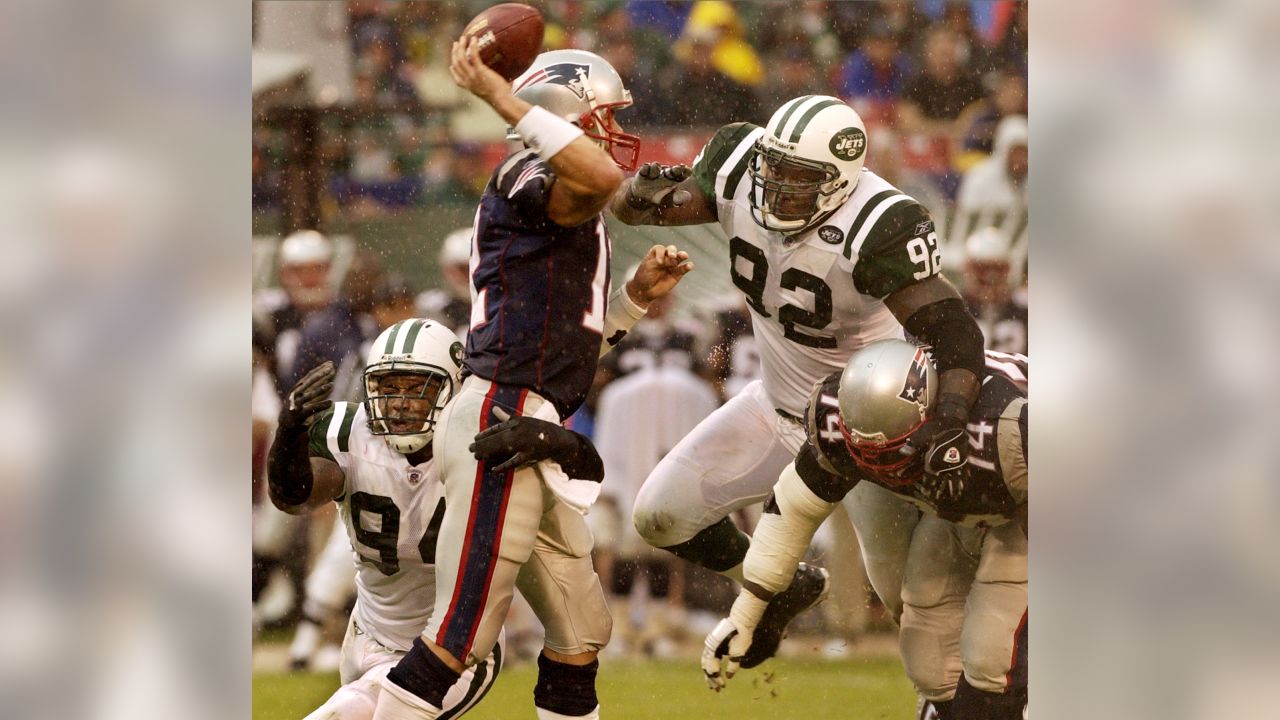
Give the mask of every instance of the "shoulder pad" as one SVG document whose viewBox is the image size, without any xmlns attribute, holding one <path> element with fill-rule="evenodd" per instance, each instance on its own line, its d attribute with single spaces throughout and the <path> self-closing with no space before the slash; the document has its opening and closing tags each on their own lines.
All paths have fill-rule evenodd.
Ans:
<svg viewBox="0 0 1280 720">
<path fill-rule="evenodd" d="M 819 465 L 828 472 L 843 475 L 848 475 L 856 472 L 856 465 L 848 454 L 843 435 L 840 431 L 837 423 L 839 419 L 838 390 L 841 373 L 837 372 L 830 375 L 815 386 L 805 411 L 805 423 L 810 444 L 814 447 Z"/>
<path fill-rule="evenodd" d="M 762 128 L 750 123 L 740 122 L 722 126 L 694 160 L 693 173 L 700 189 L 707 198 L 717 198 L 717 178 L 724 173 L 726 177 L 722 193 L 726 199 L 731 198 L 746 169 L 748 151 L 754 142 L 754 136 L 763 132 Z"/>
</svg>

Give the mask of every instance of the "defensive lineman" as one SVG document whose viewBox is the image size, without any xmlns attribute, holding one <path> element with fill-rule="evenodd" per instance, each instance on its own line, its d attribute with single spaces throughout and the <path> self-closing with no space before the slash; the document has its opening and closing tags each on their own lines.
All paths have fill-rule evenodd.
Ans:
<svg viewBox="0 0 1280 720">
<path fill-rule="evenodd" d="M 922 459 L 899 453 L 910 433 L 931 417 L 936 406 L 938 378 L 925 351 L 903 340 L 882 340 L 855 352 L 844 371 L 830 375 L 814 392 L 807 410 L 807 442 L 773 488 L 745 561 L 743 589 L 729 614 L 708 637 L 702 663 L 710 686 L 718 691 L 731 678 L 770 597 L 785 587 L 816 529 L 852 487 L 873 483 L 920 507 L 925 513 L 912 535 L 902 592 L 901 653 L 907 674 L 943 720 L 1016 720 L 1024 717 L 1027 683 L 1027 561 L 1026 504 L 1028 491 L 1026 357 L 989 353 L 979 398 L 968 416 L 967 435 L 972 451 L 962 472 L 952 474 L 940 492 L 921 488 Z M 715 651 L 728 639 L 728 651 L 723 663 Z"/>
<path fill-rule="evenodd" d="M 383 677 L 409 649 L 426 624 L 435 594 L 435 557 L 445 499 L 431 445 L 439 413 L 460 385 L 462 345 L 449 329 L 430 319 L 409 319 L 388 327 L 371 345 L 363 377 L 367 398 L 363 403 L 339 402 L 326 410 L 336 370 L 330 361 L 316 367 L 301 379 L 286 398 L 269 462 L 269 493 L 275 506 L 296 515 L 336 500 L 356 564 L 357 599 L 343 644 L 340 671 L 342 687 L 307 720 L 368 720 L 374 713 Z M 443 707 L 450 718 L 461 714 L 483 698 L 502 666 L 503 648 L 500 642 L 482 662 L 467 670 L 446 693 Z M 557 439 L 541 449 L 559 448 L 560 457 L 595 454 L 588 440 L 549 422 L 536 427 Z M 520 417 L 505 424 L 540 421 Z M 598 481 L 602 473 L 582 472 Z M 597 456 L 593 467 L 602 468 Z"/>
<path fill-rule="evenodd" d="M 448 691 L 466 668 L 483 661 L 493 646 L 517 584 L 547 630 L 534 695 L 539 718 L 598 717 L 595 681 L 597 652 L 608 640 L 612 624 L 590 559 L 591 537 L 581 513 L 599 491 L 599 483 L 575 484 L 557 462 L 537 462 L 502 447 L 470 448 L 476 433 L 484 435 L 503 413 L 538 417 L 556 423 L 573 413 L 586 396 L 601 348 L 620 339 L 652 299 L 669 291 L 692 266 L 674 247 L 654 247 L 628 285 L 609 296 L 609 238 L 600 212 L 623 178 L 617 163 L 633 164 L 639 140 L 621 132 L 613 114 L 632 102 L 617 73 L 605 60 L 583 50 L 543 53 L 513 86 L 479 61 L 474 37 L 454 43 L 450 71 L 456 82 L 490 104 L 512 127 L 526 146 L 497 167 L 477 210 L 471 259 L 472 317 L 464 361 L 466 377 L 458 397 L 447 407 L 433 441 L 446 491 L 446 507 L 441 528 L 435 610 L 423 635 L 388 676 L 376 720 L 439 717 Z"/>
<path fill-rule="evenodd" d="M 983 363 L 983 336 L 956 289 L 942 276 L 938 240 L 927 209 L 864 167 L 866 130 L 857 112 L 836 98 L 814 95 L 792 99 L 777 110 L 764 127 L 739 122 L 720 129 L 689 168 L 648 165 L 615 196 L 610 208 L 629 224 L 681 225 L 718 222 L 727 236 L 732 281 L 745 294 L 762 363 L 762 380 L 749 384 L 678 444 L 651 473 L 635 503 L 636 530 L 651 544 L 740 581 L 749 540 L 728 518 L 732 511 L 764 499 L 779 474 L 805 441 L 801 418 L 809 392 L 826 375 L 841 368 L 852 353 L 874 340 L 903 337 L 904 330 L 933 347 L 940 374 L 939 400 L 934 416 L 910 437 L 907 449 L 924 457 L 926 481 L 932 488 L 963 469 L 968 450 L 964 437 L 965 417 L 977 395 Z M 851 495 L 848 511 L 860 538 L 869 579 L 887 606 L 896 612 L 906 551 L 918 513 L 913 507 L 869 485 Z M 826 596 L 826 572 L 801 565 L 790 588 L 776 597 L 759 626 L 743 665 L 751 668 L 774 653 L 788 621 Z"/>
</svg>

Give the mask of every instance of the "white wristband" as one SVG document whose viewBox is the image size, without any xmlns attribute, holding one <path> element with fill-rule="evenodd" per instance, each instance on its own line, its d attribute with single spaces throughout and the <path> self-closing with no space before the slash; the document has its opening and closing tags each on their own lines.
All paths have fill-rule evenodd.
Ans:
<svg viewBox="0 0 1280 720">
<path fill-rule="evenodd" d="M 520 120 L 514 128 L 527 145 L 535 150 L 542 159 L 547 160 L 557 154 L 573 141 L 584 134 L 580 128 L 539 106 L 533 106 Z"/>
<path fill-rule="evenodd" d="M 621 338 L 617 336 L 620 330 L 624 336 L 646 313 L 648 308 L 642 308 L 632 300 L 624 283 L 611 293 L 606 314 L 600 352 L 600 356 L 607 354 L 614 346 L 610 341 L 616 344 Z"/>
</svg>

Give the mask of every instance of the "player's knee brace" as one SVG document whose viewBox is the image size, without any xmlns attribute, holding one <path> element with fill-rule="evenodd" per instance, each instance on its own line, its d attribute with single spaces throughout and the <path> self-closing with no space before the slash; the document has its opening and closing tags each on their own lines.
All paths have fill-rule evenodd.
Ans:
<svg viewBox="0 0 1280 720">
<path fill-rule="evenodd" d="M 437 708 L 442 707 L 445 694 L 459 680 L 460 674 L 451 668 L 435 655 L 420 638 L 415 640 L 411 649 L 387 675 L 389 681 L 418 697 Z"/>
<path fill-rule="evenodd" d="M 593 714 L 598 706 L 595 683 L 599 663 L 597 659 L 586 665 L 573 665 L 552 660 L 541 653 L 537 659 L 539 674 L 534 690 L 535 707 L 561 716 L 580 717 Z"/>
<path fill-rule="evenodd" d="M 682 543 L 661 548 L 681 558 L 717 572 L 726 571 L 742 563 L 750 546 L 750 539 L 732 523 L 728 516 L 700 531 L 692 538 Z M 641 524 L 637 523 L 638 531 Z"/>
<path fill-rule="evenodd" d="M 969 684 L 966 678 L 962 675 L 958 683 L 953 705 L 954 717 L 958 720 L 1022 720 L 1023 711 L 1027 703 L 1027 693 L 1025 688 L 1010 688 L 1002 693 L 990 692 L 978 689 Z"/>
</svg>

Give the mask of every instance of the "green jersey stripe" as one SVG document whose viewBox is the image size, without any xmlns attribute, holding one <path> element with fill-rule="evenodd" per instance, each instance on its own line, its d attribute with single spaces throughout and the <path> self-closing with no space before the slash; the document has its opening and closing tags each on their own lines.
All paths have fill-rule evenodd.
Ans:
<svg viewBox="0 0 1280 720">
<path fill-rule="evenodd" d="M 777 126 L 769 128 L 769 132 L 780 139 L 782 136 L 782 130 L 796 109 L 806 101 L 814 97 L 813 95 L 807 95 L 794 99 L 788 104 L 786 112 L 782 116 Z"/>
<path fill-rule="evenodd" d="M 337 434 L 337 444 L 340 452 L 349 452 L 350 431 L 356 414 L 355 410 L 356 406 L 354 403 L 345 403 L 343 409 L 344 415 Z"/>
<path fill-rule="evenodd" d="M 798 141 L 806 127 L 818 113 L 825 109 L 834 105 L 843 105 L 841 101 L 834 99 L 828 99 L 813 106 L 802 115 L 797 123 L 790 136 L 789 141 L 793 143 Z"/>
<path fill-rule="evenodd" d="M 726 200 L 732 200 L 738 185 L 747 168 L 751 153 L 750 152 L 759 137 L 764 131 L 758 127 L 746 136 L 726 159 L 723 167 L 730 167 L 720 196 Z"/>
<path fill-rule="evenodd" d="M 893 207 L 903 203 L 914 203 L 913 199 L 909 196 L 899 193 L 882 201 L 870 214 L 854 239 L 852 245 L 852 251 L 856 253 L 860 252 L 863 246 L 880 221 L 883 215 Z"/>
<path fill-rule="evenodd" d="M 880 202 L 892 196 L 901 194 L 898 190 L 889 189 L 872 196 L 864 205 L 846 233 L 845 243 L 842 253 L 846 258 L 851 258 L 853 242 L 856 236 L 868 217 Z"/>
</svg>

